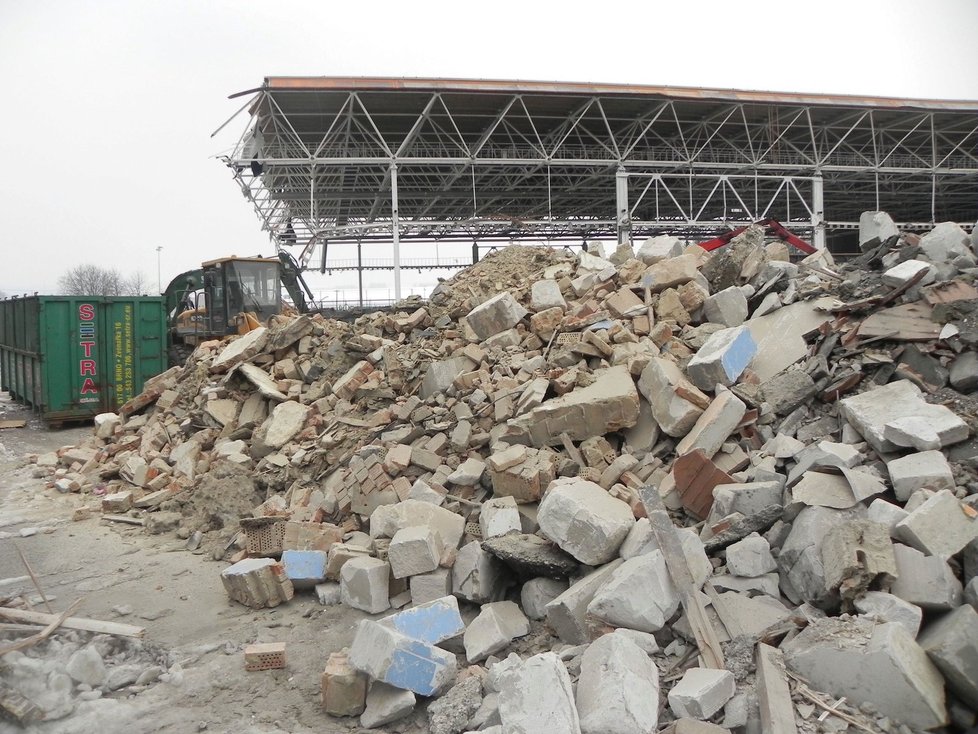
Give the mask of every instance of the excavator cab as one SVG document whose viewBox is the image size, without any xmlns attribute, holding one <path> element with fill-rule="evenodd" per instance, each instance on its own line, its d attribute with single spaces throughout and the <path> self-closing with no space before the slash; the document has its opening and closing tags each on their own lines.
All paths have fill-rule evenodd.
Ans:
<svg viewBox="0 0 978 734">
<path fill-rule="evenodd" d="M 270 317 L 281 312 L 282 306 L 280 283 L 280 264 L 278 260 L 266 259 L 238 259 L 234 258 L 209 262 L 203 264 L 203 275 L 207 330 L 214 335 L 243 334 L 267 322 Z"/>
<path fill-rule="evenodd" d="M 172 299 L 174 305 L 170 319 L 169 340 L 170 364 L 181 364 L 200 342 L 235 334 L 244 334 L 268 322 L 271 317 L 282 312 L 281 281 L 281 264 L 278 259 L 229 257 L 203 263 L 201 270 L 182 274 L 167 290 L 168 308 Z M 185 283 L 181 291 L 178 279 Z"/>
</svg>

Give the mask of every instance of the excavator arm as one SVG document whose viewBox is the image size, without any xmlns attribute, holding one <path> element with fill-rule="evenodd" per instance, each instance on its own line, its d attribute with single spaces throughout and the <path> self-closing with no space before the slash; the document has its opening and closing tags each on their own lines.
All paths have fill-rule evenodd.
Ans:
<svg viewBox="0 0 978 734">
<path fill-rule="evenodd" d="M 282 265 L 281 272 L 281 281 L 300 314 L 308 313 L 313 310 L 314 302 L 313 294 L 301 274 L 301 268 L 293 256 L 288 251 L 280 250 L 277 254 Z"/>
<path fill-rule="evenodd" d="M 764 226 L 766 230 L 796 248 L 807 254 L 811 254 L 817 252 L 815 248 L 785 228 L 780 222 L 772 218 L 768 218 L 754 223 L 759 226 Z M 727 244 L 734 238 L 746 230 L 749 226 L 742 226 L 723 234 L 718 237 L 699 244 L 699 246 L 708 251 L 714 250 Z"/>
</svg>

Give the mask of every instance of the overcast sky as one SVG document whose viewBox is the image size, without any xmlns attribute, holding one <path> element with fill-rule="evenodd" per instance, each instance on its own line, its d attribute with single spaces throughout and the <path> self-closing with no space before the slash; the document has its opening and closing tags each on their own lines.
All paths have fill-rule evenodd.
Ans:
<svg viewBox="0 0 978 734">
<path fill-rule="evenodd" d="M 974 0 L 886 0 L 618 2 L 358 2 L 217 0 L 0 0 L 0 65 L 7 88 L 0 126 L 0 222 L 4 259 L 0 269 L 0 292 L 54 292 L 59 274 L 73 265 L 87 262 L 143 274 L 156 288 L 157 246 L 162 245 L 162 283 L 205 260 L 230 254 L 273 254 L 267 238 L 225 167 L 213 157 L 231 146 L 246 124 L 244 115 L 216 140 L 209 135 L 242 104 L 227 95 L 258 86 L 268 75 L 363 75 L 525 79 L 653 84 L 914 97 L 978 99 L 978 2 Z M 348 275 L 322 287 L 341 288 L 356 282 Z M 370 276 L 368 285 L 383 286 L 386 277 Z"/>
</svg>

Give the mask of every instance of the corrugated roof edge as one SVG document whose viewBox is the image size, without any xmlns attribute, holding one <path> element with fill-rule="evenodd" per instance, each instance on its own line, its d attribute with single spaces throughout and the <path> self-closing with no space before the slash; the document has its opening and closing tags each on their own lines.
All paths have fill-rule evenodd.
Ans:
<svg viewBox="0 0 978 734">
<path fill-rule="evenodd" d="M 389 77 L 284 77 L 270 76 L 265 78 L 263 89 L 274 91 L 423 91 L 548 94 L 579 95 L 585 94 L 659 97 L 686 100 L 734 101 L 766 104 L 773 103 L 878 108 L 960 111 L 978 111 L 978 100 L 944 100 L 805 93 L 799 93 L 624 84 L 478 79 Z"/>
</svg>

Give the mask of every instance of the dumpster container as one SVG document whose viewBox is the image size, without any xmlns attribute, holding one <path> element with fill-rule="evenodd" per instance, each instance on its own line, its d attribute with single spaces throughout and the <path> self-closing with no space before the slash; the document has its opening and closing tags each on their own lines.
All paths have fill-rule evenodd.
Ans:
<svg viewBox="0 0 978 734">
<path fill-rule="evenodd" d="M 113 412 L 141 390 L 146 380 L 166 369 L 166 321 L 161 297 L 114 297 L 34 296 L 0 301 L 0 387 L 8 391 L 14 399 L 33 408 L 49 423 L 86 420 L 101 412 Z"/>
</svg>

